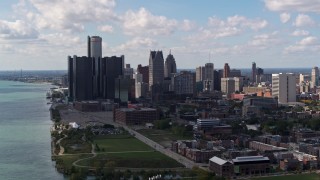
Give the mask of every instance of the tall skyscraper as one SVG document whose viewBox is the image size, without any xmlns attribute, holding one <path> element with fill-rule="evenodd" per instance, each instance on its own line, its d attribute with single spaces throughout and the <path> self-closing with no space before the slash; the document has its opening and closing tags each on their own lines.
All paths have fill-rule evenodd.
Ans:
<svg viewBox="0 0 320 180">
<path fill-rule="evenodd" d="M 272 74 L 272 96 L 274 97 L 278 97 L 278 102 L 284 104 L 290 102 L 296 102 L 296 78 L 294 74 L 290 73 L 285 74 L 279 73 L 281 74 Z"/>
<path fill-rule="evenodd" d="M 316 87 L 314 86 L 319 86 L 319 68 L 316 66 L 312 68 L 311 77 L 312 84 L 312 88 Z"/>
<path fill-rule="evenodd" d="M 149 87 L 150 87 L 156 84 L 162 84 L 162 83 L 164 79 L 164 60 L 162 51 L 150 51 L 149 64 Z"/>
<path fill-rule="evenodd" d="M 88 57 L 80 57 L 74 56 L 72 59 L 69 55 L 68 59 L 68 63 L 69 67 L 68 66 L 69 73 L 68 71 L 69 77 L 69 96 L 75 101 L 92 100 L 93 98 L 93 68 L 89 68 L 93 66 L 93 59 Z"/>
<path fill-rule="evenodd" d="M 255 84 L 256 80 L 256 76 L 257 72 L 256 68 L 256 64 L 254 61 L 252 64 L 252 74 L 251 78 L 252 82 L 254 82 Z"/>
<path fill-rule="evenodd" d="M 177 69 L 175 59 L 173 55 L 171 53 L 171 49 L 170 52 L 166 59 L 164 69 L 164 75 L 165 79 L 167 77 L 171 77 L 173 73 L 176 73 L 177 71 Z"/>
<path fill-rule="evenodd" d="M 226 64 L 225 62 L 223 74 L 223 78 L 225 78 L 229 77 L 230 73 L 230 67 L 227 62 Z"/>
<path fill-rule="evenodd" d="M 124 57 L 123 55 L 119 57 L 114 56 L 110 57 L 106 57 L 102 58 L 103 69 L 102 73 L 103 85 L 102 83 L 103 88 L 103 92 L 102 97 L 108 99 L 114 99 L 115 97 L 115 82 L 116 78 L 119 78 L 119 76 L 123 76 L 124 72 Z"/>
<path fill-rule="evenodd" d="M 131 78 L 132 80 L 134 72 L 133 68 L 130 67 L 130 64 L 126 64 L 125 68 L 124 69 L 124 76 L 127 77 Z"/>
<path fill-rule="evenodd" d="M 213 91 L 214 89 L 214 64 L 212 63 L 206 63 L 204 67 L 205 72 L 204 75 L 203 83 L 204 85 L 204 89 L 206 89 L 208 91 Z M 209 90 L 208 88 L 209 86 Z"/>
<path fill-rule="evenodd" d="M 93 37 L 88 36 L 88 57 L 92 57 L 94 60 L 93 68 L 94 76 L 94 80 L 93 84 L 94 84 L 93 89 L 94 97 L 96 98 L 100 96 L 101 96 L 102 90 L 101 84 L 103 83 L 102 81 L 101 74 L 100 76 L 102 69 L 101 59 L 102 57 L 102 38 L 98 36 L 91 36 Z"/>
</svg>

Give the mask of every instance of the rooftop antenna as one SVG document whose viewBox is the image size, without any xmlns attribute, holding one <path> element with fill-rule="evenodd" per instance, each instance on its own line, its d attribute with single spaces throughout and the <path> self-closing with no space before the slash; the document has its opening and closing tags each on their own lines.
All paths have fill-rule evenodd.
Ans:
<svg viewBox="0 0 320 180">
<path fill-rule="evenodd" d="M 171 55 L 171 50 L 170 48 L 169 54 Z"/>
<path fill-rule="evenodd" d="M 211 63 L 211 53 L 209 51 L 209 63 Z"/>
</svg>

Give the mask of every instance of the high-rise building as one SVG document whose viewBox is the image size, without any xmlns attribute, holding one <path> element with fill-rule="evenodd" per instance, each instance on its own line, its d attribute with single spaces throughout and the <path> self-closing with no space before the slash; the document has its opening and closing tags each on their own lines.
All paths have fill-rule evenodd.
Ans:
<svg viewBox="0 0 320 180">
<path fill-rule="evenodd" d="M 281 73 L 279 74 L 272 74 L 272 96 L 278 98 L 278 102 L 283 104 L 291 102 L 296 102 L 296 78 L 294 74 L 290 73 L 283 74 Z"/>
<path fill-rule="evenodd" d="M 126 67 L 124 69 L 124 76 L 127 77 L 132 78 L 133 76 L 134 71 L 133 68 L 130 67 L 130 64 L 126 64 Z"/>
<path fill-rule="evenodd" d="M 316 66 L 312 68 L 311 76 L 312 88 L 318 86 L 319 86 L 319 68 Z"/>
<path fill-rule="evenodd" d="M 164 79 L 164 60 L 162 51 L 150 51 L 149 64 L 149 87 L 150 87 L 156 84 L 162 84 L 162 83 Z"/>
<path fill-rule="evenodd" d="M 177 72 L 177 69 L 175 59 L 173 55 L 171 53 L 171 49 L 170 52 L 166 59 L 164 69 L 164 75 L 165 79 L 167 77 L 172 77 L 172 73 L 173 74 Z"/>
<path fill-rule="evenodd" d="M 195 92 L 195 74 L 191 72 L 185 71 L 181 71 L 181 72 L 177 74 L 172 78 L 171 85 L 173 87 L 173 91 L 178 95 L 193 95 Z"/>
<path fill-rule="evenodd" d="M 143 74 L 142 75 L 144 84 L 145 83 L 149 83 L 149 66 L 142 66 L 140 63 L 137 68 L 137 73 Z"/>
<path fill-rule="evenodd" d="M 205 70 L 204 75 L 203 81 L 204 89 L 207 91 L 213 91 L 214 89 L 214 64 L 212 63 L 206 63 L 204 67 L 204 72 Z"/>
<path fill-rule="evenodd" d="M 74 56 L 72 59 L 69 55 L 68 60 L 69 70 L 68 75 L 69 73 L 69 96 L 75 101 L 92 100 L 93 98 L 93 68 L 89 68 L 93 66 L 93 58 L 87 57 L 80 57 Z"/>
<path fill-rule="evenodd" d="M 223 73 L 223 78 L 231 77 L 229 76 L 230 74 L 230 67 L 227 62 L 226 64 L 225 62 Z"/>
<path fill-rule="evenodd" d="M 196 68 L 196 82 L 200 82 L 204 80 L 205 74 L 205 67 L 204 66 L 200 66 Z"/>
<path fill-rule="evenodd" d="M 214 90 L 221 91 L 221 78 L 220 74 L 218 70 L 214 70 Z"/>
<path fill-rule="evenodd" d="M 115 79 L 118 78 L 123 75 L 124 69 L 124 57 L 123 55 L 119 57 L 114 56 L 110 57 L 106 57 L 102 59 L 105 63 L 106 65 L 104 77 L 105 86 L 104 87 L 104 92 L 103 97 L 109 99 L 114 99 L 115 97 Z"/>
<path fill-rule="evenodd" d="M 241 77 L 231 77 L 227 78 L 221 78 L 221 92 L 222 92 L 228 95 L 237 91 L 240 92 L 243 90 L 243 78 Z"/>
<path fill-rule="evenodd" d="M 255 84 L 256 80 L 256 75 L 257 73 L 256 64 L 254 61 L 252 64 L 252 73 L 251 78 L 252 82 L 254 82 Z"/>
<path fill-rule="evenodd" d="M 101 60 L 102 56 L 102 38 L 98 36 L 91 36 L 93 37 L 88 36 L 88 43 L 87 41 L 88 47 L 88 57 L 92 57 L 94 61 L 93 66 L 94 79 L 93 84 L 93 88 L 94 98 L 100 97 L 101 89 L 102 80 L 100 74 L 102 70 Z"/>
</svg>

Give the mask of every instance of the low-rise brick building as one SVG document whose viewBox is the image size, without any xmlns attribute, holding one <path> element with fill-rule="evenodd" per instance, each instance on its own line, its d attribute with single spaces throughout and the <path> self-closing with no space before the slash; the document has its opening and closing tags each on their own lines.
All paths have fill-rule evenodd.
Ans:
<svg viewBox="0 0 320 180">
<path fill-rule="evenodd" d="M 114 116 L 114 120 L 119 123 L 127 125 L 143 125 L 147 123 L 151 123 L 155 121 L 155 120 L 159 120 L 159 112 L 157 109 L 147 108 L 134 109 L 132 108 L 118 108 L 120 109 L 115 109 Z"/>
</svg>

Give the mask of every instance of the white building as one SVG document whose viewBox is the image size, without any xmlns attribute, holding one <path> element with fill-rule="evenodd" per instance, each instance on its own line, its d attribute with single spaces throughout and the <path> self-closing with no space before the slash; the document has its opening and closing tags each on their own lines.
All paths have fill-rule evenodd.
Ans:
<svg viewBox="0 0 320 180">
<path fill-rule="evenodd" d="M 314 88 L 314 87 L 319 85 L 319 71 L 318 66 L 317 68 L 316 66 L 312 68 L 311 76 L 312 88 Z"/>
<path fill-rule="evenodd" d="M 278 97 L 278 102 L 284 104 L 286 104 L 290 102 L 296 102 L 296 78 L 294 74 L 290 73 L 285 74 L 279 73 L 281 74 L 272 74 L 272 96 L 274 97 Z"/>
</svg>

